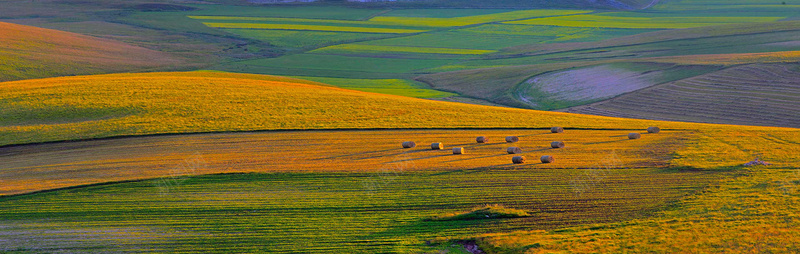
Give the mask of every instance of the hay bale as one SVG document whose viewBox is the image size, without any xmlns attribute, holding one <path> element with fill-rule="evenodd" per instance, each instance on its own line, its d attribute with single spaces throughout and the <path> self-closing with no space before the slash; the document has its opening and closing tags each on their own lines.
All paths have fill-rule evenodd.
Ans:
<svg viewBox="0 0 800 254">
<path fill-rule="evenodd" d="M 648 133 L 658 133 L 660 132 L 660 128 L 658 127 L 652 126 L 654 127 L 648 127 L 647 130 Z"/>
<path fill-rule="evenodd" d="M 412 148 L 416 147 L 416 143 L 412 141 L 405 141 L 407 142 L 403 142 L 402 145 L 403 148 Z"/>
<path fill-rule="evenodd" d="M 542 163 L 550 163 L 554 162 L 554 158 L 552 156 L 548 155 L 545 155 L 540 158 L 540 159 Z"/>
<path fill-rule="evenodd" d="M 507 136 L 505 139 L 506 142 L 510 143 L 514 143 L 519 141 L 519 138 L 516 136 Z"/>
<path fill-rule="evenodd" d="M 515 156 L 512 158 L 512 162 L 515 164 L 521 164 L 525 162 L 526 158 L 523 156 Z"/>
<path fill-rule="evenodd" d="M 563 133 L 564 129 L 561 127 L 552 127 L 551 129 L 551 133 Z"/>
<path fill-rule="evenodd" d="M 452 149 L 454 155 L 455 154 L 464 154 L 465 152 L 463 147 L 456 147 Z"/>
<path fill-rule="evenodd" d="M 477 143 L 488 143 L 489 141 L 488 137 L 484 136 L 480 136 L 476 138 Z"/>
<path fill-rule="evenodd" d="M 641 134 L 639 133 L 629 133 L 628 136 L 629 139 L 637 139 L 641 138 Z"/>
<path fill-rule="evenodd" d="M 522 149 L 518 147 L 511 147 L 507 148 L 507 153 L 510 154 L 517 154 L 522 153 Z"/>
<path fill-rule="evenodd" d="M 564 142 L 560 141 L 554 141 L 552 142 L 551 143 L 551 147 L 554 148 L 561 148 L 565 147 L 565 146 Z"/>
<path fill-rule="evenodd" d="M 443 143 L 439 142 L 440 143 L 432 143 L 431 145 L 431 149 L 434 150 L 439 150 L 443 149 L 444 146 Z"/>
</svg>

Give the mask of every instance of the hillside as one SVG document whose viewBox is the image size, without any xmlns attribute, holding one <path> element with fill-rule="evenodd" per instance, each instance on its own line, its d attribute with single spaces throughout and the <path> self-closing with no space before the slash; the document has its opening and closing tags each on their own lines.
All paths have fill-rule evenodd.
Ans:
<svg viewBox="0 0 800 254">
<path fill-rule="evenodd" d="M 186 61 L 167 53 L 142 48 L 111 40 L 98 38 L 60 31 L 0 22 L 0 59 L 4 64 L 0 66 L 0 81 L 58 76 L 151 70 L 158 69 L 173 69 Z"/>
<path fill-rule="evenodd" d="M 642 129 L 652 124 L 660 124 L 669 128 L 685 128 L 685 124 L 578 115 L 571 114 L 462 104 L 354 91 L 327 86 L 314 82 L 275 76 L 210 72 L 180 72 L 176 73 L 119 74 L 67 77 L 18 81 L 0 83 L 0 104 L 4 110 L 0 112 L 0 145 L 145 134 L 265 130 L 328 129 L 422 128 L 547 128 L 558 125 L 568 128 Z"/>
</svg>

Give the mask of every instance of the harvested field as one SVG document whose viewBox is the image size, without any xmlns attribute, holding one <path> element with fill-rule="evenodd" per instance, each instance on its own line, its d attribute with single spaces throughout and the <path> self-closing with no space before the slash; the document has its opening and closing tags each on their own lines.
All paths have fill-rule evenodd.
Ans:
<svg viewBox="0 0 800 254">
<path fill-rule="evenodd" d="M 394 165 L 406 165 L 405 171 L 421 171 L 456 170 L 483 168 L 509 168 L 512 156 L 507 153 L 508 144 L 502 139 L 510 133 L 525 138 L 513 145 L 522 148 L 522 155 L 538 158 L 544 151 L 560 158 L 559 163 L 549 165 L 527 164 L 527 169 L 576 169 L 596 166 L 609 157 L 614 157 L 615 167 L 626 168 L 657 167 L 668 165 L 669 154 L 681 147 L 675 141 L 687 133 L 666 131 L 654 138 L 631 142 L 625 136 L 630 131 L 574 130 L 567 134 L 555 134 L 543 130 L 430 130 L 408 131 L 322 131 L 210 134 L 158 136 L 18 146 L 0 148 L 0 157 L 4 162 L 0 170 L 0 179 L 4 179 L 0 191 L 0 195 L 7 195 L 96 183 L 191 175 L 243 172 L 370 172 Z M 426 144 L 404 150 L 400 144 L 410 139 L 421 145 L 440 141 L 450 147 L 463 147 L 468 153 L 454 157 L 450 149 L 432 150 Z M 554 135 L 570 144 L 570 148 L 551 150 L 549 144 Z M 487 144 L 475 143 L 475 137 L 483 135 L 491 138 Z M 642 149 L 652 151 L 643 156 Z"/>
<path fill-rule="evenodd" d="M 800 127 L 800 74 L 794 65 L 776 64 L 760 64 L 735 67 L 701 76 L 656 86 L 611 99 L 583 106 L 573 107 L 562 111 L 568 112 L 631 118 L 733 124 L 793 127 Z"/>
</svg>

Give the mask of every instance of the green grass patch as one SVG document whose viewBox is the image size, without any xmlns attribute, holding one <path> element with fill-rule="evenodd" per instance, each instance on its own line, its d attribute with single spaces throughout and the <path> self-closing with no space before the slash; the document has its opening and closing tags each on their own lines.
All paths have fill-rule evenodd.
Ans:
<svg viewBox="0 0 800 254">
<path fill-rule="evenodd" d="M 319 82 L 343 88 L 361 91 L 396 95 L 420 98 L 440 98 L 453 96 L 457 96 L 457 94 L 435 90 L 422 83 L 403 79 L 353 79 L 339 78 L 319 77 L 297 76 L 297 78 Z"/>
<path fill-rule="evenodd" d="M 497 204 L 492 204 L 490 205 L 485 205 L 473 208 L 473 209 L 467 212 L 455 213 L 427 218 L 427 220 L 441 221 L 464 220 L 478 220 L 491 219 L 514 218 L 519 218 L 532 216 L 530 214 L 522 210 L 511 208 L 506 208 L 505 206 Z"/>
</svg>

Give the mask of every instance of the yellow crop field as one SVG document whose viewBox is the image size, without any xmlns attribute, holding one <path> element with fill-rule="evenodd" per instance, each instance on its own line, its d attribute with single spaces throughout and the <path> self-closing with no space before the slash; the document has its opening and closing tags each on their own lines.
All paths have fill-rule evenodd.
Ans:
<svg viewBox="0 0 800 254">
<path fill-rule="evenodd" d="M 471 55 L 476 55 L 487 54 L 497 52 L 496 50 L 459 49 L 453 48 L 422 47 L 404 46 L 390 46 L 372 45 L 350 44 L 342 44 L 331 46 L 310 51 L 315 53 L 336 52 L 342 51 L 347 52 L 393 52 L 414 53 L 437 54 Z"/>
<path fill-rule="evenodd" d="M 656 29 L 671 29 L 688 28 L 737 23 L 772 22 L 785 18 L 783 17 L 630 17 L 612 16 L 608 14 L 590 14 L 586 15 L 577 15 L 569 16 L 540 18 L 516 21 L 504 22 L 510 24 L 541 25 L 577 27 L 627 28 Z"/>
<path fill-rule="evenodd" d="M 428 31 L 426 30 L 405 29 L 385 28 L 357 27 L 338 26 L 316 25 L 285 24 L 273 24 L 251 23 L 220 23 L 204 22 L 204 25 L 215 28 L 226 28 L 249 29 L 262 29 L 285 30 L 299 30 L 322 31 L 350 32 L 371 33 L 395 33 L 399 34 L 406 33 L 418 33 Z"/>
</svg>

